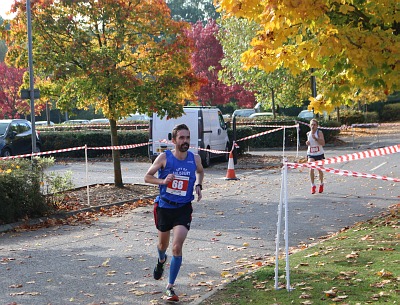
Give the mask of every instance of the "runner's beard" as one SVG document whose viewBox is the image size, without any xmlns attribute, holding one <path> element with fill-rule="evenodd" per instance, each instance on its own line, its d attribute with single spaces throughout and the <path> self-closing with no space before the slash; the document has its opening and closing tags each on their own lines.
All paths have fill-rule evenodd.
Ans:
<svg viewBox="0 0 400 305">
<path fill-rule="evenodd" d="M 189 144 L 187 143 L 185 143 L 183 144 L 179 146 L 178 145 L 178 149 L 180 152 L 184 152 L 188 151 L 189 147 Z"/>
</svg>

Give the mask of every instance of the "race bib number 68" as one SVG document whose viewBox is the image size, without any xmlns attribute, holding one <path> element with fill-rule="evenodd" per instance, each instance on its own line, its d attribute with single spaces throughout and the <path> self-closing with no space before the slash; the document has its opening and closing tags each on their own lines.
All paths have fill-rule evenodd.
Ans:
<svg viewBox="0 0 400 305">
<path fill-rule="evenodd" d="M 175 195 L 182 196 L 186 196 L 189 183 L 189 177 L 176 175 L 175 177 L 167 186 L 166 192 Z"/>
</svg>

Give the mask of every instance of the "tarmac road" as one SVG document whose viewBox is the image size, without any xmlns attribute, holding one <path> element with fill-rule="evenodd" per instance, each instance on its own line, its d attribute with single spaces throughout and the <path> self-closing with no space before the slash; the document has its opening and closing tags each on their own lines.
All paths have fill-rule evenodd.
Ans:
<svg viewBox="0 0 400 305">
<path fill-rule="evenodd" d="M 151 207 L 144 207 L 117 217 L 100 217 L 98 221 L 88 225 L 50 227 L 34 231 L 4 233 L 0 235 L 0 304 L 38 305 L 93 304 L 164 304 L 162 296 L 167 279 L 156 281 L 152 279 L 152 270 L 156 261 L 156 231 L 154 227 Z M 225 181 L 226 165 L 217 164 L 207 169 L 202 202 L 194 204 L 193 225 L 184 247 L 183 265 L 177 280 L 176 292 L 181 296 L 181 304 L 197 304 L 201 298 L 227 280 L 221 274 L 235 274 L 246 270 L 243 265 L 266 260 L 274 256 L 278 205 L 282 180 L 280 170 L 235 167 L 235 171 L 239 181 Z M 297 169 L 289 171 L 287 176 L 288 220 L 289 226 L 288 233 L 290 246 L 312 243 L 323 237 L 376 215 L 390 206 L 399 202 L 399 183 L 372 179 L 358 178 L 326 174 L 326 189 L 324 193 L 311 195 L 309 191 L 308 171 Z M 337 164 L 332 167 L 393 177 L 400 177 L 400 154 L 385 156 Z M 136 163 L 122 162 L 125 183 L 140 183 L 150 163 Z M 90 164 L 90 176 L 98 182 L 109 182 L 110 163 Z M 351 148 L 337 150 L 330 146 L 327 150 L 327 157 L 356 152 Z M 393 139 L 387 145 L 399 144 L 399 139 Z M 73 164 L 78 167 L 83 164 Z M 271 289 L 274 283 L 270 282 Z"/>
</svg>

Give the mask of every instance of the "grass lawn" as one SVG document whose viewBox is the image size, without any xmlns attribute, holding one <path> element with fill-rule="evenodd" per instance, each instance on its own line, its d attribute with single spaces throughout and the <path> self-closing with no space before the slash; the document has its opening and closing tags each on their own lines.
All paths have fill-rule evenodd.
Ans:
<svg viewBox="0 0 400 305">
<path fill-rule="evenodd" d="M 400 229 L 399 214 L 400 204 L 391 207 L 388 212 L 363 223 L 358 223 L 352 227 L 342 231 L 328 239 L 303 250 L 297 251 L 290 255 L 290 282 L 292 288 L 290 292 L 286 290 L 285 263 L 285 257 L 280 258 L 279 269 L 279 289 L 275 290 L 275 263 L 268 264 L 254 272 L 248 273 L 233 281 L 201 303 L 201 305 L 253 305 L 326 304 L 354 305 L 369 304 L 400 304 Z"/>
</svg>

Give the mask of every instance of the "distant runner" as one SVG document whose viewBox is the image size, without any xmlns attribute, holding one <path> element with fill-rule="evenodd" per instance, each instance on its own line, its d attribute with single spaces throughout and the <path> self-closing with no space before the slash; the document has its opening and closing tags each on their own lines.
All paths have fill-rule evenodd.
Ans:
<svg viewBox="0 0 400 305">
<path fill-rule="evenodd" d="M 312 162 L 325 159 L 323 146 L 325 145 L 325 141 L 324 136 L 322 131 L 318 129 L 318 122 L 315 118 L 310 121 L 310 130 L 307 134 L 307 139 L 306 144 L 308 147 L 307 152 L 308 162 Z M 311 189 L 311 193 L 314 194 L 316 193 L 315 177 L 314 173 L 314 169 L 310 169 Z M 322 193 L 324 189 L 324 185 L 323 180 L 324 176 L 322 171 L 318 169 L 320 184 L 318 190 L 319 193 Z"/>
</svg>

